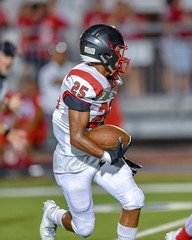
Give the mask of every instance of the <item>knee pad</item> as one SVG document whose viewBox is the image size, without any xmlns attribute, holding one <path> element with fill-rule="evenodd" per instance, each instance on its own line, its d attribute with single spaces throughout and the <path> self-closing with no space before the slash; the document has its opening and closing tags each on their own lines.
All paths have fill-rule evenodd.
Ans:
<svg viewBox="0 0 192 240">
<path fill-rule="evenodd" d="M 137 187 L 135 187 L 131 188 L 123 197 L 122 202 L 122 207 L 127 210 L 131 210 L 138 209 L 142 208 L 144 206 L 144 202 L 145 198 L 143 193 L 142 190 Z"/>
<path fill-rule="evenodd" d="M 92 207 L 91 207 L 85 210 L 88 210 L 84 212 L 76 212 L 72 209 L 70 209 L 70 210 L 72 217 L 72 227 L 76 234 L 82 238 L 86 238 L 90 236 L 93 233 L 95 222 L 94 212 Z M 92 204 L 90 205 L 92 206 Z"/>
<path fill-rule="evenodd" d="M 91 221 L 87 222 L 81 221 L 75 223 L 77 224 L 74 224 L 73 219 L 71 223 L 71 224 L 74 231 L 78 236 L 82 238 L 86 238 L 90 236 L 93 233 L 94 229 L 95 221 Z"/>
</svg>

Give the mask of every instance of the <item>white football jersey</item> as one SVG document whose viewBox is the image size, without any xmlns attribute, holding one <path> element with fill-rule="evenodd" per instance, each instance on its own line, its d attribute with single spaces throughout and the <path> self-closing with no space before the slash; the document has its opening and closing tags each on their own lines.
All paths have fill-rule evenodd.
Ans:
<svg viewBox="0 0 192 240">
<path fill-rule="evenodd" d="M 120 85 L 122 85 L 122 81 L 119 77 L 116 79 L 110 81 L 93 67 L 85 63 L 81 63 L 72 69 L 69 73 L 64 79 L 62 84 L 61 89 L 60 95 L 58 100 L 58 104 L 53 114 L 53 131 L 56 138 L 58 141 L 57 151 L 59 149 L 62 155 L 69 156 L 82 156 L 87 154 L 76 148 L 70 144 L 69 124 L 68 115 L 68 107 L 64 101 L 64 97 L 67 95 L 70 95 L 82 102 L 87 104 L 90 108 L 90 116 L 89 123 L 86 130 L 87 131 L 92 128 L 103 123 L 106 116 L 110 112 L 111 103 L 117 93 L 117 90 Z"/>
</svg>

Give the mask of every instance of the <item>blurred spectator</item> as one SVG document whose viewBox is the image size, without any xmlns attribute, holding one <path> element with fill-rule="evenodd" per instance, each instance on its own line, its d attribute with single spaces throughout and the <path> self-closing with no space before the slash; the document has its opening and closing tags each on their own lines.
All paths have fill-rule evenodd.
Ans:
<svg viewBox="0 0 192 240">
<path fill-rule="evenodd" d="M 63 79 L 70 69 L 75 66 L 75 63 L 73 63 L 67 60 L 67 46 L 65 42 L 59 42 L 59 43 L 55 45 L 55 44 L 49 46 L 49 52 L 51 56 L 51 58 L 50 62 L 45 65 L 40 69 L 38 78 L 38 82 L 40 87 L 40 91 L 42 95 L 42 105 L 45 112 L 48 116 L 51 116 L 57 104 L 57 99 L 59 95 L 60 89 Z"/>
<path fill-rule="evenodd" d="M 189 95 L 191 89 L 190 83 L 191 61 L 192 57 L 191 50 L 191 34 L 190 29 L 192 26 L 192 18 L 190 14 L 185 11 L 182 7 L 180 0 L 167 0 L 167 8 L 165 14 L 161 17 L 164 24 L 164 28 L 165 32 L 164 37 L 162 43 L 162 57 L 164 64 L 164 72 L 163 85 L 165 92 L 169 92 L 172 90 L 177 93 L 182 93 L 187 96 Z"/>
<path fill-rule="evenodd" d="M 8 24 L 8 21 L 7 15 L 3 8 L 2 4 L 2 0 L 0 2 L 0 27 L 1 29 L 8 26 L 9 22 Z"/>
<path fill-rule="evenodd" d="M 9 111 L 15 112 L 20 106 L 22 101 L 20 95 L 18 94 L 13 95 L 11 98 L 7 98 L 6 96 L 8 89 L 7 79 L 6 79 L 13 64 L 16 52 L 16 46 L 12 43 L 8 41 L 5 41 L 0 43 L 0 111 L 4 112 Z M 25 139 L 26 134 L 25 131 L 11 128 L 2 120 L 1 122 L 0 120 L 0 134 L 16 149 L 21 151 L 25 146 L 26 142 L 26 137 Z"/>
<path fill-rule="evenodd" d="M 57 2 L 56 0 L 48 0 L 47 3 L 35 3 L 31 2 L 23 4 L 20 11 L 18 19 L 17 26 L 20 31 L 21 37 L 20 43 L 23 54 L 26 60 L 32 63 L 35 65 L 37 74 L 39 69 L 49 61 L 49 56 L 48 49 L 50 44 L 53 44 L 63 40 L 64 38 L 65 29 L 68 27 L 68 23 L 58 16 L 55 11 L 55 7 Z"/>
<path fill-rule="evenodd" d="M 0 109 L 3 110 L 3 101 L 7 91 L 8 85 L 7 81 L 6 80 L 8 73 L 9 75 L 10 70 L 13 65 L 15 57 L 16 52 L 16 48 L 15 45 L 8 41 L 4 41 L 6 42 L 0 42 Z"/>
<path fill-rule="evenodd" d="M 75 64 L 69 61 L 68 62 L 67 50 L 67 46 L 65 42 L 60 42 L 57 44 L 53 44 L 49 46 L 49 51 L 51 58 L 51 60 L 40 69 L 38 77 L 38 81 L 40 89 L 43 109 L 46 115 L 46 117 L 48 125 L 48 134 L 47 145 L 50 149 L 54 147 L 56 143 L 55 138 L 53 134 L 52 127 L 52 114 L 57 104 L 57 99 L 59 95 L 62 82 L 64 78 Z"/>
<path fill-rule="evenodd" d="M 44 113 L 39 102 L 40 100 L 39 96 L 39 92 L 37 84 L 33 79 L 27 78 L 29 79 L 24 79 L 21 89 L 22 93 L 22 105 L 16 113 L 12 113 L 8 112 L 1 116 L 4 120 L 9 121 L 9 125 L 11 123 L 14 128 L 23 129 L 27 134 L 27 138 L 28 142 L 25 148 L 25 152 L 19 152 L 15 150 L 11 147 L 3 136 L 0 138 L 1 154 L 3 161 L 3 167 L 22 168 L 28 168 L 33 162 L 33 156 L 32 158 L 34 147 L 41 146 L 45 141 L 47 137 L 47 124 L 44 115 Z"/>
<path fill-rule="evenodd" d="M 39 31 L 39 26 L 43 19 L 44 19 L 46 11 L 46 5 L 41 3 L 39 4 L 34 4 L 29 2 L 27 3 L 23 3 L 20 10 L 16 26 L 20 32 L 20 40 L 21 50 L 24 57 L 26 61 L 32 62 L 35 66 L 40 65 L 42 64 L 38 58 L 38 51 L 39 51 L 38 47 L 39 35 L 38 37 Z"/>
<path fill-rule="evenodd" d="M 145 84 L 142 78 L 142 74 L 141 67 L 147 67 L 151 65 L 153 61 L 153 51 L 152 44 L 147 40 L 143 30 L 148 22 L 147 17 L 137 14 L 134 10 L 132 6 L 124 1 L 118 0 L 115 5 L 112 12 L 107 21 L 108 24 L 115 25 L 119 29 L 128 45 L 128 50 L 127 52 L 128 56 L 131 60 L 130 66 L 129 70 L 124 78 L 130 78 L 126 82 L 125 80 L 126 92 L 130 97 L 137 97 L 141 95 L 145 92 Z"/>
<path fill-rule="evenodd" d="M 91 7 L 86 13 L 83 20 L 83 26 L 84 28 L 88 28 L 89 26 L 101 23 L 105 24 L 108 17 L 109 17 L 109 13 L 108 13 L 104 10 L 103 1 L 104 0 L 92 0 L 91 3 Z"/>
<path fill-rule="evenodd" d="M 0 0 L 0 39 L 2 40 L 5 34 L 7 27 L 9 27 L 9 20 L 7 12 L 6 12 L 4 7 L 3 4 L 3 0 Z"/>
<path fill-rule="evenodd" d="M 65 35 L 65 31 L 68 27 L 69 23 L 62 18 L 56 13 L 56 6 L 57 0 L 48 0 L 48 2 L 46 8 L 46 13 L 45 17 L 41 23 L 39 27 L 39 43 L 38 41 L 39 49 L 39 58 L 46 61 L 49 59 L 49 55 L 48 51 L 49 45 L 58 43 L 59 42 L 64 40 L 65 38 L 64 33 Z"/>
</svg>

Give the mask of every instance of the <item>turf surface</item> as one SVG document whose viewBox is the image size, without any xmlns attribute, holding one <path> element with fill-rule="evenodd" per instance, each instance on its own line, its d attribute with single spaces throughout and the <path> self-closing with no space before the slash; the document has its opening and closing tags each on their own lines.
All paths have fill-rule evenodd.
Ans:
<svg viewBox="0 0 192 240">
<path fill-rule="evenodd" d="M 0 239 L 12 240 L 25 239 L 29 240 L 40 239 L 39 232 L 39 227 L 43 212 L 42 209 L 43 205 L 42 203 L 48 199 L 54 199 L 58 205 L 65 208 L 67 207 L 63 197 L 62 196 L 52 196 L 50 192 L 50 196 L 28 197 L 24 197 L 0 198 Z M 187 217 L 191 214 L 191 209 L 164 211 L 155 210 L 149 211 L 144 208 L 141 214 L 139 225 L 139 232 L 152 228 L 180 219 Z M 92 240 L 112 240 L 117 238 L 116 229 L 117 223 L 119 218 L 120 212 L 115 210 L 107 213 L 97 212 L 96 215 L 96 223 L 94 232 L 92 236 L 87 239 Z M 24 178 L 20 179 L 0 179 L 0 189 L 16 187 L 49 186 L 56 186 L 54 179 L 46 178 Z M 145 193 L 146 201 L 146 206 L 151 203 L 178 202 L 192 202 L 192 192 L 179 193 Z M 170 175 L 149 175 L 141 174 L 134 178 L 139 184 L 148 183 L 160 183 L 161 181 L 165 183 L 173 182 L 187 182 L 192 181 L 190 175 L 175 174 L 170 177 Z M 95 205 L 100 204 L 114 203 L 114 205 L 118 205 L 116 201 L 108 194 L 93 195 Z M 61 240 L 66 239 L 71 240 L 82 239 L 74 234 L 63 230 L 62 228 L 58 228 L 56 240 Z M 167 230 L 165 231 L 161 231 L 154 234 L 141 237 L 142 240 L 163 240 Z"/>
</svg>

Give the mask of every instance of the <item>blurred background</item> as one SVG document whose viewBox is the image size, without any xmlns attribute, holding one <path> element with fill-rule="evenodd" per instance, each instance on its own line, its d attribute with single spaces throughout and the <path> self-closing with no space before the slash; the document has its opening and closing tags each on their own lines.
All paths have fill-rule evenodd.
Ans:
<svg viewBox="0 0 192 240">
<path fill-rule="evenodd" d="M 14 65 L 8 77 L 10 93 L 22 92 L 25 101 L 16 115 L 8 113 L 4 114 L 0 113 L 0 119 L 6 120 L 8 125 L 24 129 L 30 133 L 30 143 L 25 154 L 18 153 L 7 144 L 4 139 L 0 139 L 1 177 L 27 175 L 37 176 L 46 175 L 51 175 L 52 156 L 56 143 L 52 132 L 51 115 L 57 103 L 57 98 L 62 80 L 72 67 L 81 62 L 79 54 L 79 36 L 86 28 L 94 24 L 102 23 L 114 25 L 119 29 L 128 45 L 127 57 L 131 59 L 130 67 L 126 75 L 122 76 L 124 84 L 113 104 L 110 116 L 106 118 L 106 123 L 114 124 L 123 128 L 134 138 L 131 148 L 127 153 L 127 157 L 143 165 L 143 171 L 164 172 L 174 171 L 178 172 L 183 171 L 188 172 L 192 170 L 192 47 L 192 0 L 186 0 L 102 0 L 0 0 L 0 40 L 9 40 L 16 44 L 19 53 L 15 60 Z"/>
</svg>

